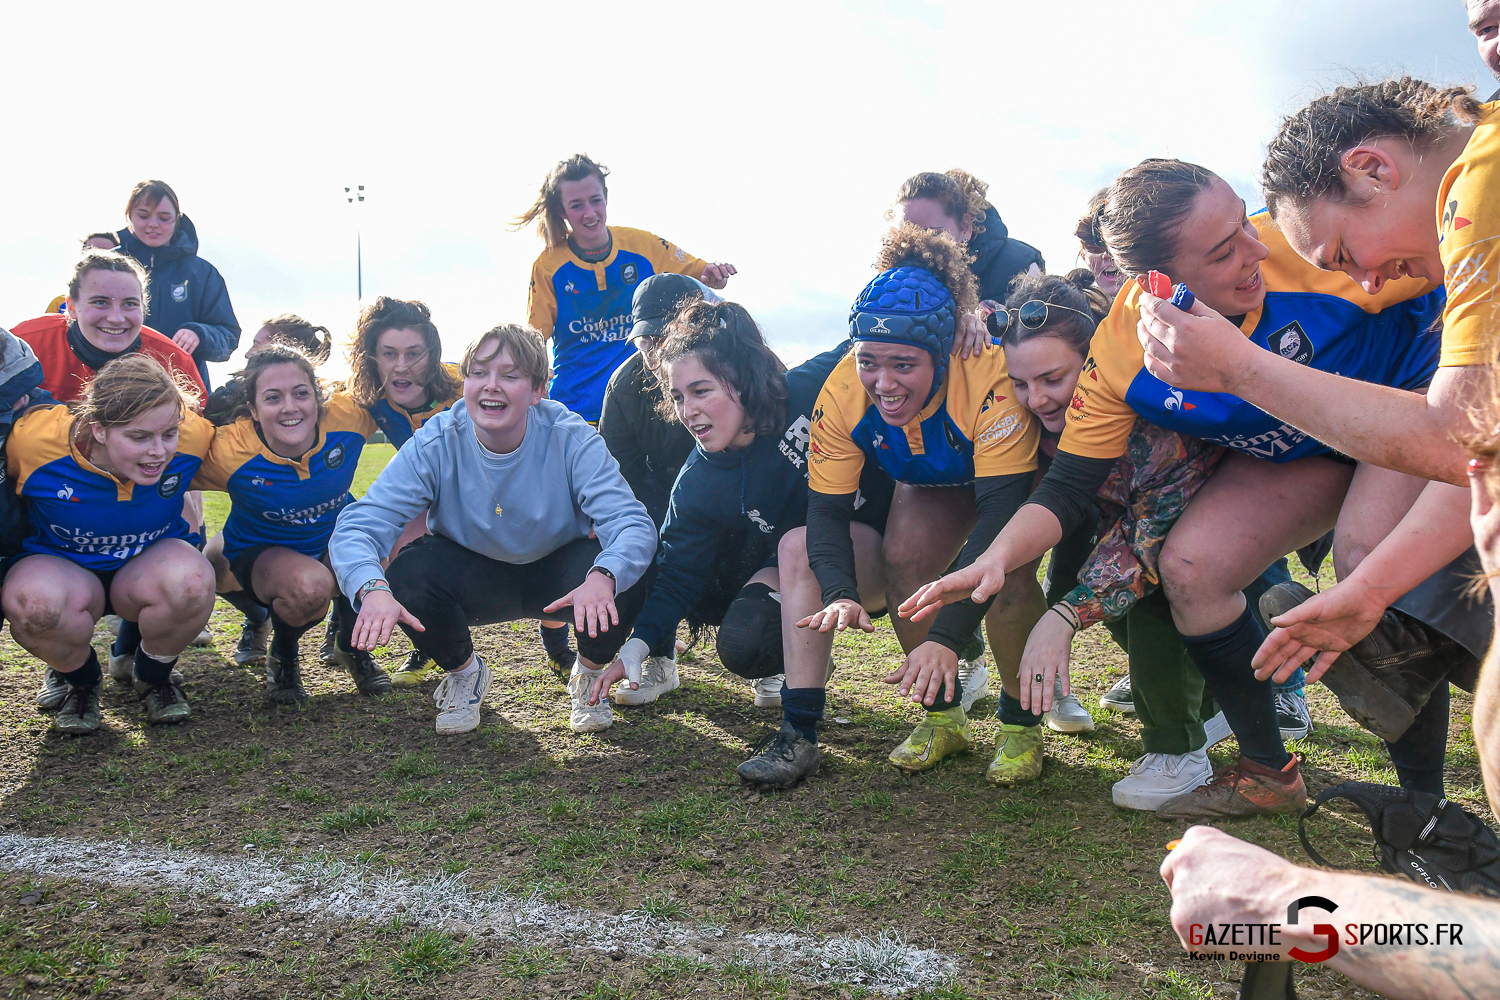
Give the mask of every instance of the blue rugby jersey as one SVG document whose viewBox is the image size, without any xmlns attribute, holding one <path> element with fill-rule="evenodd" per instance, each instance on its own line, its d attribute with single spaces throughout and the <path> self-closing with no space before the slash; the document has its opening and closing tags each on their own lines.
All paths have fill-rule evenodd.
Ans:
<svg viewBox="0 0 1500 1000">
<path fill-rule="evenodd" d="M 1270 255 L 1260 266 L 1266 291 L 1263 305 L 1246 316 L 1240 328 L 1257 345 L 1314 368 L 1360 380 L 1409 390 L 1424 387 L 1436 371 L 1442 335 L 1431 328 L 1443 311 L 1444 291 L 1416 278 L 1388 282 L 1378 295 L 1369 296 L 1345 274 L 1318 270 L 1295 253 L 1264 211 L 1250 217 Z M 1116 299 L 1110 314 L 1098 325 L 1069 412 L 1058 450 L 1085 458 L 1116 458 L 1123 454 L 1137 415 L 1159 426 L 1219 444 L 1251 456 L 1279 463 L 1330 452 L 1326 445 L 1231 394 L 1177 390 L 1148 373 L 1137 332 L 1141 291 L 1133 281 Z"/>
<path fill-rule="evenodd" d="M 196 481 L 199 488 L 228 492 L 232 507 L 223 529 L 225 558 L 231 560 L 244 549 L 257 545 L 280 545 L 314 558 L 322 557 L 340 511 L 353 500 L 350 488 L 364 444 L 376 430 L 376 423 L 368 412 L 345 393 L 336 390 L 328 399 L 315 445 L 296 461 L 275 455 L 258 434 L 254 422 L 247 416 L 220 428 Z"/>
<path fill-rule="evenodd" d="M 366 409 L 380 431 L 384 433 L 391 444 L 399 449 L 430 419 L 450 408 L 460 397 L 436 401 L 427 409 L 414 412 L 393 404 L 384 396 L 374 404 Z M 457 365 L 444 363 L 455 378 L 460 378 Z"/>
<path fill-rule="evenodd" d="M 211 422 L 189 413 L 180 424 L 178 450 L 153 486 L 115 478 L 92 464 L 73 443 L 74 416 L 64 404 L 35 409 L 18 420 L 7 442 L 7 467 L 18 495 L 26 501 L 33 533 L 22 544 L 22 552 L 55 555 L 94 571 L 116 571 L 151 544 L 163 538 L 180 538 L 196 544 L 199 538 L 182 517 L 184 493 L 191 488 L 215 436 Z"/>
<path fill-rule="evenodd" d="M 706 263 L 649 232 L 609 226 L 613 243 L 610 255 L 596 264 L 579 259 L 566 244 L 546 250 L 533 265 L 528 297 L 528 323 L 552 340 L 554 373 L 547 395 L 591 422 L 599 420 L 605 388 L 611 375 L 635 350 L 628 338 L 633 325 L 631 301 L 640 282 L 657 273 L 678 273 L 700 278 Z"/>
</svg>

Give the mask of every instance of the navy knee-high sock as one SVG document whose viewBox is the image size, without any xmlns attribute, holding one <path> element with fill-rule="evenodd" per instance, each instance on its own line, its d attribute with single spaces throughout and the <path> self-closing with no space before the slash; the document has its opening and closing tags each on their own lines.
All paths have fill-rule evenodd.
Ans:
<svg viewBox="0 0 1500 1000">
<path fill-rule="evenodd" d="M 272 626 L 271 648 L 278 658 L 283 660 L 298 656 L 300 638 L 308 631 L 322 622 L 317 620 L 300 625 L 292 625 L 281 619 L 273 610 L 270 615 Z"/>
<path fill-rule="evenodd" d="M 1444 796 L 1444 766 L 1450 714 L 1449 685 L 1446 680 L 1437 686 L 1409 729 L 1398 741 L 1386 745 L 1402 788 Z"/>
<path fill-rule="evenodd" d="M 811 742 L 817 743 L 816 723 L 822 719 L 826 703 L 826 688 L 794 688 L 782 687 L 782 704 L 785 721 Z"/>
<path fill-rule="evenodd" d="M 1185 646 L 1234 732 L 1243 756 L 1274 769 L 1282 769 L 1290 759 L 1280 735 L 1271 681 L 1256 680 L 1251 664 L 1253 656 L 1265 637 L 1261 626 L 1247 603 L 1242 613 L 1230 626 L 1208 634 L 1181 637 Z"/>
<path fill-rule="evenodd" d="M 126 620 L 122 618 L 119 630 L 111 649 L 111 655 L 116 656 L 132 655 L 138 647 L 141 639 L 141 634 L 137 622 Z"/>
<path fill-rule="evenodd" d="M 251 624 L 257 627 L 266 621 L 270 613 L 268 608 L 254 599 L 248 591 L 241 590 L 217 595 L 242 613 Z"/>
</svg>

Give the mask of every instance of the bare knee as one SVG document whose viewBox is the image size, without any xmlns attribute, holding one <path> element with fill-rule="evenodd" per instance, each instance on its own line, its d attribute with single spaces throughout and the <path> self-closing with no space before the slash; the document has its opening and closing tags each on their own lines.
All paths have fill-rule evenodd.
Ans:
<svg viewBox="0 0 1500 1000">
<path fill-rule="evenodd" d="M 1354 571 L 1376 546 L 1363 538 L 1356 536 L 1347 536 L 1342 533 L 1335 533 L 1332 556 L 1336 577 L 1341 580 Z"/>
<path fill-rule="evenodd" d="M 811 573 L 807 548 L 806 527 L 792 529 L 784 535 L 778 545 L 778 570 L 781 575 L 798 577 Z"/>
<path fill-rule="evenodd" d="M 50 587 L 13 586 L 5 589 L 3 604 L 6 618 L 11 622 L 12 631 L 38 635 L 57 630 L 67 609 L 64 595 Z"/>
<path fill-rule="evenodd" d="M 995 596 L 991 610 L 1004 613 L 1034 603 L 1042 598 L 1041 588 L 1035 577 L 1035 567 L 1029 567 L 1011 574 L 1006 579 L 1001 589 Z"/>
<path fill-rule="evenodd" d="M 1209 575 L 1204 562 L 1190 545 L 1174 544 L 1173 537 L 1169 534 L 1163 546 L 1158 565 L 1158 570 L 1164 590 L 1170 603 L 1174 605 L 1190 601 L 1192 594 L 1201 593 L 1201 588 L 1207 584 Z"/>
<path fill-rule="evenodd" d="M 335 587 L 332 574 L 318 564 L 290 575 L 277 597 L 278 609 L 289 622 L 302 624 L 322 614 L 332 598 Z"/>
</svg>

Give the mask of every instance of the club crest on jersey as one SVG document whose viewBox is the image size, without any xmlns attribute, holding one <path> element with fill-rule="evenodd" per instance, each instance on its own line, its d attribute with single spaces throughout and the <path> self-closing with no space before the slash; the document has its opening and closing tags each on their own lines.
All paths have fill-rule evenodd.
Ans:
<svg viewBox="0 0 1500 1000">
<path fill-rule="evenodd" d="M 173 286 L 170 293 L 174 302 L 185 302 L 187 295 L 186 282 L 180 285 Z"/>
<path fill-rule="evenodd" d="M 1314 352 L 1312 342 L 1298 322 L 1295 321 L 1269 335 L 1267 342 L 1268 348 L 1283 357 L 1303 365 L 1308 365 L 1313 358 Z"/>
<path fill-rule="evenodd" d="M 326 453 L 324 461 L 325 467 L 330 470 L 339 468 L 344 462 L 346 455 L 346 450 L 343 444 L 337 444 Z"/>
<path fill-rule="evenodd" d="M 178 491 L 181 484 L 181 473 L 173 472 L 162 477 L 158 484 L 157 491 L 160 497 L 168 499 L 174 496 Z"/>
<path fill-rule="evenodd" d="M 622 268 L 622 279 L 625 284 L 635 284 L 639 276 L 637 265 L 633 262 L 626 262 Z"/>
</svg>

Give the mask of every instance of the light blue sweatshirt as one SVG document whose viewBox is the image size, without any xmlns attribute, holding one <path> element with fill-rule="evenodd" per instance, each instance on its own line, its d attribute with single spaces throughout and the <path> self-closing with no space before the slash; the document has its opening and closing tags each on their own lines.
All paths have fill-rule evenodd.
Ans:
<svg viewBox="0 0 1500 1000">
<path fill-rule="evenodd" d="M 558 402 L 545 399 L 529 410 L 524 442 L 511 454 L 499 455 L 481 447 L 463 401 L 430 420 L 396 454 L 364 496 L 341 511 L 327 550 L 342 592 L 351 597 L 368 581 L 386 578 L 381 563 L 406 525 L 426 509 L 430 530 L 490 559 L 515 564 L 533 563 L 595 529 L 603 550 L 595 563 L 615 574 L 617 595 L 636 583 L 647 569 L 656 549 L 657 532 L 645 508 L 634 496 L 597 431 Z"/>
</svg>

